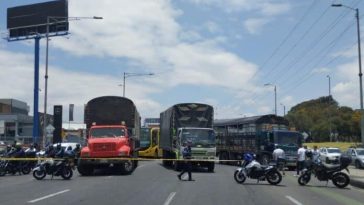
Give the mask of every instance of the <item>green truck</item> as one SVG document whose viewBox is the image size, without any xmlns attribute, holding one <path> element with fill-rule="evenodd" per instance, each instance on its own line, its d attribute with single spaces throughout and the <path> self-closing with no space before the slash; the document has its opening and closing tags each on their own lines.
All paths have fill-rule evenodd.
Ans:
<svg viewBox="0 0 364 205">
<path fill-rule="evenodd" d="M 174 105 L 160 114 L 160 147 L 162 148 L 163 164 L 166 166 L 173 166 L 175 170 L 180 170 L 183 163 L 182 151 L 184 147 L 184 143 L 188 140 L 192 141 L 192 145 L 191 149 L 192 155 L 192 162 L 193 166 L 207 167 L 208 171 L 213 172 L 215 164 L 214 162 L 216 154 L 216 138 L 215 133 L 212 127 L 213 119 L 213 107 L 207 104 L 195 103 L 183 103 Z"/>
</svg>

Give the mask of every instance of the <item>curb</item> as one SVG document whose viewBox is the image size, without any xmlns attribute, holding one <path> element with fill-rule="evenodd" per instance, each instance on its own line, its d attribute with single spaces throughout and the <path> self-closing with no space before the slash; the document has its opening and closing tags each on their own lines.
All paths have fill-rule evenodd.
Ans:
<svg viewBox="0 0 364 205">
<path fill-rule="evenodd" d="M 364 189 L 364 180 L 362 177 L 361 179 L 359 178 L 351 177 L 350 181 L 350 185 L 355 187 Z"/>
</svg>

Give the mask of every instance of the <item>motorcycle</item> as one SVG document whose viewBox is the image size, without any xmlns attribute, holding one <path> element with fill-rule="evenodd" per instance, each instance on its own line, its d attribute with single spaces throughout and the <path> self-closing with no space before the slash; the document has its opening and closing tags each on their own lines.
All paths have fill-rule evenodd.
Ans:
<svg viewBox="0 0 364 205">
<path fill-rule="evenodd" d="M 51 175 L 53 180 L 54 175 L 55 176 L 61 176 L 63 179 L 68 180 L 72 178 L 74 169 L 73 160 L 67 159 L 58 159 L 56 160 L 52 159 L 48 159 L 44 161 L 39 163 L 38 164 L 33 170 L 33 177 L 38 180 L 41 180 L 47 176 L 45 175 Z"/>
<path fill-rule="evenodd" d="M 275 185 L 279 184 L 282 180 L 282 176 L 275 165 L 273 165 L 263 166 L 252 157 L 251 157 L 244 155 L 244 161 L 242 164 L 242 166 L 237 169 L 234 173 L 234 178 L 236 182 L 241 184 L 245 182 L 246 178 L 257 179 L 259 183 L 259 181 L 263 181 L 267 180 L 270 184 Z"/>
<path fill-rule="evenodd" d="M 331 167 L 326 167 L 325 165 L 320 162 L 315 162 L 311 159 L 306 160 L 305 165 L 305 167 L 302 172 L 298 179 L 298 183 L 303 186 L 309 183 L 310 179 L 311 181 L 311 176 L 313 175 L 320 181 L 325 181 L 328 183 L 329 180 L 332 180 L 333 184 L 337 187 L 339 188 L 343 188 L 347 186 L 350 182 L 350 178 L 349 177 L 346 173 L 342 172 L 341 171 L 345 169 L 349 174 L 349 171 L 347 167 L 349 166 L 351 162 L 351 158 L 348 156 L 341 156 L 340 160 L 340 164 L 339 166 Z"/>
<path fill-rule="evenodd" d="M 4 176 L 8 173 L 14 175 L 18 172 L 20 174 L 25 174 L 25 175 L 30 173 L 30 169 L 27 165 L 27 163 L 26 161 L 16 160 L 1 160 L 0 163 L 0 176 Z M 8 156 L 6 157 L 12 157 L 10 156 L 6 155 Z"/>
</svg>

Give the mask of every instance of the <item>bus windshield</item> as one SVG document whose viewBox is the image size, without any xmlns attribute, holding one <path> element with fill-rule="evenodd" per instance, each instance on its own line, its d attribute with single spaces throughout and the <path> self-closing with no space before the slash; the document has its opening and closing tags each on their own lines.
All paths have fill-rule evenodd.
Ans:
<svg viewBox="0 0 364 205">
<path fill-rule="evenodd" d="M 209 129 L 184 129 L 182 132 L 181 142 L 184 143 L 191 139 L 192 143 L 192 146 L 195 147 L 215 147 L 215 141 L 216 137 L 214 131 Z"/>
<path fill-rule="evenodd" d="M 119 137 L 124 137 L 125 135 L 125 129 L 114 127 L 103 127 L 101 128 L 93 128 L 90 130 L 90 134 L 92 138 L 102 138 Z"/>
<path fill-rule="evenodd" d="M 150 128 L 141 128 L 140 137 L 140 147 L 143 148 L 149 147 L 151 143 L 150 136 Z"/>
</svg>

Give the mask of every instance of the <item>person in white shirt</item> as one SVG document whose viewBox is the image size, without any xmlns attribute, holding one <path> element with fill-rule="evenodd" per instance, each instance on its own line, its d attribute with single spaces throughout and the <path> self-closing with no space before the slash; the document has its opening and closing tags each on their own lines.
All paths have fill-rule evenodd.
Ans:
<svg viewBox="0 0 364 205">
<path fill-rule="evenodd" d="M 307 146 L 303 146 L 302 148 L 302 146 L 298 149 L 297 154 L 297 176 L 299 175 L 301 170 L 304 168 L 304 164 L 306 155 Z"/>
<path fill-rule="evenodd" d="M 277 146 L 273 152 L 273 160 L 276 161 L 279 171 L 282 171 L 282 174 L 285 175 L 285 173 L 284 169 L 286 160 L 285 159 L 285 154 L 284 150 L 278 147 Z"/>
<path fill-rule="evenodd" d="M 317 148 L 319 148 L 315 145 L 313 150 L 312 153 L 313 157 L 312 158 L 314 159 L 312 159 L 314 163 L 319 163 L 320 161 L 319 156 L 320 158 L 320 153 Z"/>
</svg>

